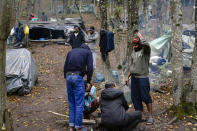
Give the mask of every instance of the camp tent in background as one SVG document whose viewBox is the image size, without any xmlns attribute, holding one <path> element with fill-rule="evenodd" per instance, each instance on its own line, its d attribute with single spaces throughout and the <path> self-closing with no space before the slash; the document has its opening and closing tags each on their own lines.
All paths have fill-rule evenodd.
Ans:
<svg viewBox="0 0 197 131">
<path fill-rule="evenodd" d="M 171 31 L 168 31 L 166 34 L 161 37 L 158 38 L 150 42 L 149 41 L 151 48 L 151 57 L 156 56 L 158 56 L 165 59 L 166 61 L 170 62 L 171 60 Z M 183 48 L 183 55 L 182 53 L 183 59 L 183 66 L 189 68 L 191 67 L 192 54 L 194 47 L 195 37 L 192 35 L 182 35 L 182 40 L 183 40 L 182 44 Z"/>
<path fill-rule="evenodd" d="M 37 68 L 33 58 L 30 52 L 26 49 L 7 49 L 6 54 L 6 77 L 7 89 L 7 93 L 10 94 L 16 93 L 20 95 L 24 95 L 30 93 L 31 90 L 35 84 L 35 83 L 37 80 L 38 75 L 37 70 Z"/>
</svg>

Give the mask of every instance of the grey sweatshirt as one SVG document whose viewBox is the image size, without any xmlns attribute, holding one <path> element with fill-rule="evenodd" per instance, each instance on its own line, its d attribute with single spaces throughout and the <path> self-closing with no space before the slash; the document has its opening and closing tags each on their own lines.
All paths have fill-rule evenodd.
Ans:
<svg viewBox="0 0 197 131">
<path fill-rule="evenodd" d="M 130 71 L 132 75 L 133 76 L 139 78 L 144 78 L 148 77 L 149 73 L 149 63 L 151 51 L 151 49 L 148 43 L 141 45 L 144 47 L 141 50 L 137 51 L 133 50 L 131 56 L 132 54 L 132 61 Z"/>
<path fill-rule="evenodd" d="M 98 32 L 95 31 L 93 34 L 88 34 L 86 38 L 85 39 L 88 44 L 88 45 L 91 50 L 91 51 L 96 53 L 97 51 L 97 42 L 98 36 Z"/>
</svg>

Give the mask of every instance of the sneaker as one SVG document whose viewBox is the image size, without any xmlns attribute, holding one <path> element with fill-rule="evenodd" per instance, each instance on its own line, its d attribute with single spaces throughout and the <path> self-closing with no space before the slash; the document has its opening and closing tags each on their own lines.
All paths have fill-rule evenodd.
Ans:
<svg viewBox="0 0 197 131">
<path fill-rule="evenodd" d="M 154 123 L 154 119 L 153 118 L 149 118 L 146 123 L 148 125 L 152 125 Z"/>
</svg>

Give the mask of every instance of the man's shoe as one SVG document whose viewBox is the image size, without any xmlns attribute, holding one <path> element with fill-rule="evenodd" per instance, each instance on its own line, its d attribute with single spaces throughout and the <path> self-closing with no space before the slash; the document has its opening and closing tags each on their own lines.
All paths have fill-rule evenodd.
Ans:
<svg viewBox="0 0 197 131">
<path fill-rule="evenodd" d="M 153 118 L 149 118 L 146 123 L 148 125 L 152 125 L 154 123 L 154 119 Z"/>
</svg>

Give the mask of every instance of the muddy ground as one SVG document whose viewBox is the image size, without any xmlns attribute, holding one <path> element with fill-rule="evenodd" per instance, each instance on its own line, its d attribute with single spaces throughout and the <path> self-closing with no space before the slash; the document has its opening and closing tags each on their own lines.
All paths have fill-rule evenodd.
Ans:
<svg viewBox="0 0 197 131">
<path fill-rule="evenodd" d="M 63 76 L 63 68 L 65 59 L 67 52 L 71 49 L 69 46 L 59 45 L 52 43 L 30 43 L 31 47 L 30 49 L 36 62 L 39 71 L 38 78 L 38 82 L 31 92 L 31 93 L 25 96 L 21 96 L 13 95 L 8 97 L 9 103 L 9 108 L 12 114 L 13 120 L 14 131 L 65 131 L 67 127 L 64 123 L 59 121 L 66 119 L 65 117 L 54 115 L 48 111 L 51 111 L 67 115 L 68 109 L 65 80 Z M 148 131 L 154 130 L 159 131 L 186 131 L 197 130 L 197 122 L 193 120 L 190 115 L 182 118 L 182 119 L 175 122 L 171 125 L 168 125 L 168 123 L 173 117 L 171 112 L 169 111 L 162 114 L 161 113 L 172 105 L 172 99 L 170 93 L 168 92 L 164 94 L 156 93 L 152 92 L 153 102 L 153 109 L 155 121 L 154 125 L 148 126 L 143 123 L 140 125 Z M 83 18 L 87 27 L 93 25 L 96 27 L 96 31 L 100 29 L 99 19 L 98 21 L 93 14 L 84 14 Z M 110 58 L 112 63 L 113 69 L 116 69 L 117 64 L 116 63 L 114 55 L 113 56 L 114 52 L 111 52 Z M 98 67 L 97 71 L 102 70 L 102 68 L 100 56 L 98 56 Z M 121 39 L 120 43 L 124 45 L 126 44 Z M 130 110 L 134 110 L 132 106 Z M 122 47 L 122 52 L 124 49 Z"/>
</svg>

